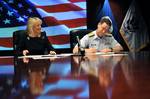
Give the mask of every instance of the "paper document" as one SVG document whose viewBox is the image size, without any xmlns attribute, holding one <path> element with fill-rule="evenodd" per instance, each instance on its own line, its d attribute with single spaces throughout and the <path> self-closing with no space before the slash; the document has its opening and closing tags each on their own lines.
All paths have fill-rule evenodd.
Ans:
<svg viewBox="0 0 150 99">
<path fill-rule="evenodd" d="M 119 53 L 111 52 L 98 52 L 94 53 L 86 53 L 86 55 L 96 55 L 109 56 L 125 56 L 129 54 L 126 52 L 119 52 L 121 53 L 117 52 Z"/>
<path fill-rule="evenodd" d="M 25 56 L 20 56 L 17 58 L 32 58 L 37 57 L 41 57 L 41 55 L 27 55 Z"/>
<path fill-rule="evenodd" d="M 71 53 L 65 53 L 67 54 L 62 54 L 50 55 L 51 54 L 47 55 L 42 55 L 42 57 L 62 57 L 74 55 Z"/>
<path fill-rule="evenodd" d="M 98 52 L 94 53 L 87 53 L 84 55 L 105 55 L 114 54 L 114 52 Z"/>
<path fill-rule="evenodd" d="M 50 55 L 51 54 L 47 55 L 33 55 L 21 56 L 17 58 L 26 58 L 39 59 L 43 59 L 56 58 L 60 58 L 73 55 L 72 53 L 65 53 L 67 54 L 62 54 Z"/>
</svg>

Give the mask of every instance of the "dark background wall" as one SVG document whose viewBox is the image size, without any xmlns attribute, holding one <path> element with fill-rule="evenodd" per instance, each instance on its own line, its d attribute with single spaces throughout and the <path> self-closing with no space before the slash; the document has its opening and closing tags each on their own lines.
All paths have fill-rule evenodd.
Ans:
<svg viewBox="0 0 150 99">
<path fill-rule="evenodd" d="M 132 0 L 109 0 L 109 3 L 115 19 L 117 23 L 118 29 L 121 27 L 123 21 L 127 11 L 129 7 Z M 105 0 L 87 0 L 87 23 L 88 29 L 96 29 L 97 25 L 96 19 L 97 13 L 99 8 L 102 8 Z M 150 15 L 148 14 L 149 12 L 150 6 L 147 4 L 149 4 L 148 1 L 142 0 L 135 0 L 135 1 L 138 6 L 142 16 L 143 16 L 144 20 L 145 21 L 147 26 L 148 26 L 148 31 L 150 34 Z M 125 47 L 123 48 L 128 51 L 129 50 L 127 46 L 123 40 L 121 36 L 120 37 L 122 40 L 121 44 Z M 148 45 L 147 47 L 142 50 L 150 50 L 150 46 Z"/>
<path fill-rule="evenodd" d="M 109 0 L 110 5 L 115 18 L 117 22 L 119 27 L 120 27 L 127 11 L 132 0 Z M 89 29 L 94 29 L 96 26 L 96 14 L 98 10 L 99 7 L 102 7 L 105 0 L 87 0 L 87 25 Z M 136 0 L 134 1 L 138 4 L 140 11 L 141 9 L 142 16 L 143 16 L 145 21 L 148 26 L 149 28 L 150 26 L 150 18 L 149 20 L 150 15 L 148 14 L 149 12 L 150 6 L 147 4 L 149 4 L 148 1 Z"/>
</svg>

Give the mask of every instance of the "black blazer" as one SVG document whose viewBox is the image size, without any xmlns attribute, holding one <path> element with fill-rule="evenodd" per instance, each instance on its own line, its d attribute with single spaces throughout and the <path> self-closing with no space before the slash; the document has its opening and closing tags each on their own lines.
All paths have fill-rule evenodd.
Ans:
<svg viewBox="0 0 150 99">
<path fill-rule="evenodd" d="M 14 37 L 14 43 L 18 42 L 17 43 L 17 44 L 14 45 L 15 50 L 17 50 L 16 52 L 20 55 L 22 55 L 22 51 L 26 49 L 29 50 L 29 54 L 32 55 L 37 55 L 48 54 L 50 50 L 54 51 L 54 49 L 49 41 L 47 35 L 46 37 L 46 32 L 41 32 L 41 36 L 39 37 L 30 37 L 25 30 L 21 31 L 23 30 L 19 31 L 14 35 L 17 37 Z"/>
</svg>

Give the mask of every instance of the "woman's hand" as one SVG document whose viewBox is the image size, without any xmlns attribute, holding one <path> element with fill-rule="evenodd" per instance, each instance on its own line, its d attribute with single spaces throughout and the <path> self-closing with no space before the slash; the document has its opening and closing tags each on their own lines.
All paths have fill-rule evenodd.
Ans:
<svg viewBox="0 0 150 99">
<path fill-rule="evenodd" d="M 52 55 L 56 55 L 56 52 L 54 51 L 50 51 L 49 54 Z M 54 61 L 55 59 L 55 57 L 50 57 L 50 61 Z"/>
<path fill-rule="evenodd" d="M 23 55 L 25 56 L 30 52 L 28 50 L 23 50 Z"/>
<path fill-rule="evenodd" d="M 56 55 L 56 52 L 54 51 L 50 51 L 49 54 L 54 55 Z"/>
</svg>

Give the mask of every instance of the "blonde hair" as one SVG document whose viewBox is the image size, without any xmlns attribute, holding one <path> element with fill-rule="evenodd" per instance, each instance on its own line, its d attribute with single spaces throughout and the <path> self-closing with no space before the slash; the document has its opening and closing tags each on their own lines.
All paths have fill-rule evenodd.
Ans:
<svg viewBox="0 0 150 99">
<path fill-rule="evenodd" d="M 37 23 L 37 21 L 40 22 L 42 25 L 42 20 L 40 18 L 36 17 L 30 17 L 27 22 L 27 27 L 26 31 L 27 29 L 27 34 L 29 34 L 33 32 L 33 27 L 36 21 Z"/>
</svg>

